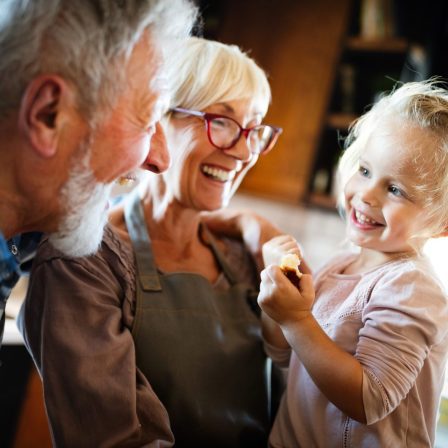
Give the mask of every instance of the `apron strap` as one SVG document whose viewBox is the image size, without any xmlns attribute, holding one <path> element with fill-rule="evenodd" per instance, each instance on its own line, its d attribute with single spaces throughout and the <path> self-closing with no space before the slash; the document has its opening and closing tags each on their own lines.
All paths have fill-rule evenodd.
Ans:
<svg viewBox="0 0 448 448">
<path fill-rule="evenodd" d="M 209 245 L 218 263 L 224 274 L 227 278 L 229 282 L 233 287 L 238 281 L 233 271 L 230 267 L 223 254 L 218 248 L 215 239 L 210 231 L 204 223 L 201 223 L 201 236 L 204 242 Z"/>
<path fill-rule="evenodd" d="M 137 188 L 125 202 L 124 211 L 126 224 L 135 254 L 137 266 L 137 271 L 141 287 L 145 291 L 160 291 L 162 290 L 158 272 L 155 263 L 151 246 L 151 242 L 148 233 L 144 215 L 144 212 L 138 192 Z"/>
</svg>

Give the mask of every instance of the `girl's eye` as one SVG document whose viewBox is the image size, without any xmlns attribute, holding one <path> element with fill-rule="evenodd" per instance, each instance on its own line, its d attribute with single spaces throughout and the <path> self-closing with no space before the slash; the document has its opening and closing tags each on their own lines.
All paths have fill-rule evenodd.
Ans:
<svg viewBox="0 0 448 448">
<path fill-rule="evenodd" d="M 405 195 L 403 191 L 401 189 L 394 185 L 390 185 L 388 189 L 391 194 L 398 197 L 405 197 Z"/>
<path fill-rule="evenodd" d="M 365 177 L 369 177 L 370 173 L 368 169 L 362 166 L 361 167 L 360 165 L 358 170 L 361 175 Z"/>
</svg>

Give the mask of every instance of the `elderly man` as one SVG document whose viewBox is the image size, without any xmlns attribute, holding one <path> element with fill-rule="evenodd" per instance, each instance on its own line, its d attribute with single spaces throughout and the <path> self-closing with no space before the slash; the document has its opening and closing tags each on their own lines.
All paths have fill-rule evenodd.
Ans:
<svg viewBox="0 0 448 448">
<path fill-rule="evenodd" d="M 4 324 L 4 308 L 11 289 L 20 275 L 20 263 L 27 260 L 37 244 L 38 234 L 28 232 L 48 232 L 54 246 L 71 256 L 82 256 L 94 252 L 101 240 L 106 217 L 107 200 L 112 183 L 118 178 L 132 176 L 132 171 L 139 166 L 158 173 L 167 168 L 169 161 L 162 132 L 157 123 L 163 109 L 163 65 L 162 50 L 167 42 L 190 33 L 196 14 L 196 8 L 187 0 L 3 0 L 0 11 L 0 343 Z M 148 154 L 151 137 L 152 149 Z"/>
</svg>

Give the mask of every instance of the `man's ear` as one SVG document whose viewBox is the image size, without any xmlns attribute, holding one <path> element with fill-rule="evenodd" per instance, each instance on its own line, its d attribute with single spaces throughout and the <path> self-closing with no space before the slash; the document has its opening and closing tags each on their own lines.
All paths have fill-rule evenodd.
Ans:
<svg viewBox="0 0 448 448">
<path fill-rule="evenodd" d="M 63 98 L 67 93 L 68 89 L 67 83 L 60 77 L 56 75 L 42 75 L 32 80 L 28 85 L 22 98 L 19 116 L 19 127 L 26 135 L 33 149 L 42 157 L 49 158 L 55 155 L 58 145 L 58 118 L 64 103 Z"/>
</svg>

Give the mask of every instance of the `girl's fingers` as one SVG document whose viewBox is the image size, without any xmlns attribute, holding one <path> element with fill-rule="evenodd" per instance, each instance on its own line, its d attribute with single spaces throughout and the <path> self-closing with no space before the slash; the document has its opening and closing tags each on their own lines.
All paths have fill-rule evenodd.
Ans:
<svg viewBox="0 0 448 448">
<path fill-rule="evenodd" d="M 311 275 L 307 274 L 303 274 L 300 281 L 300 290 L 302 290 L 305 292 L 311 290 L 309 289 L 313 289 L 313 280 Z"/>
<path fill-rule="evenodd" d="M 312 274 L 312 272 L 307 263 L 302 259 L 301 258 L 301 263 L 299 268 L 302 273 L 305 274 Z"/>
</svg>

